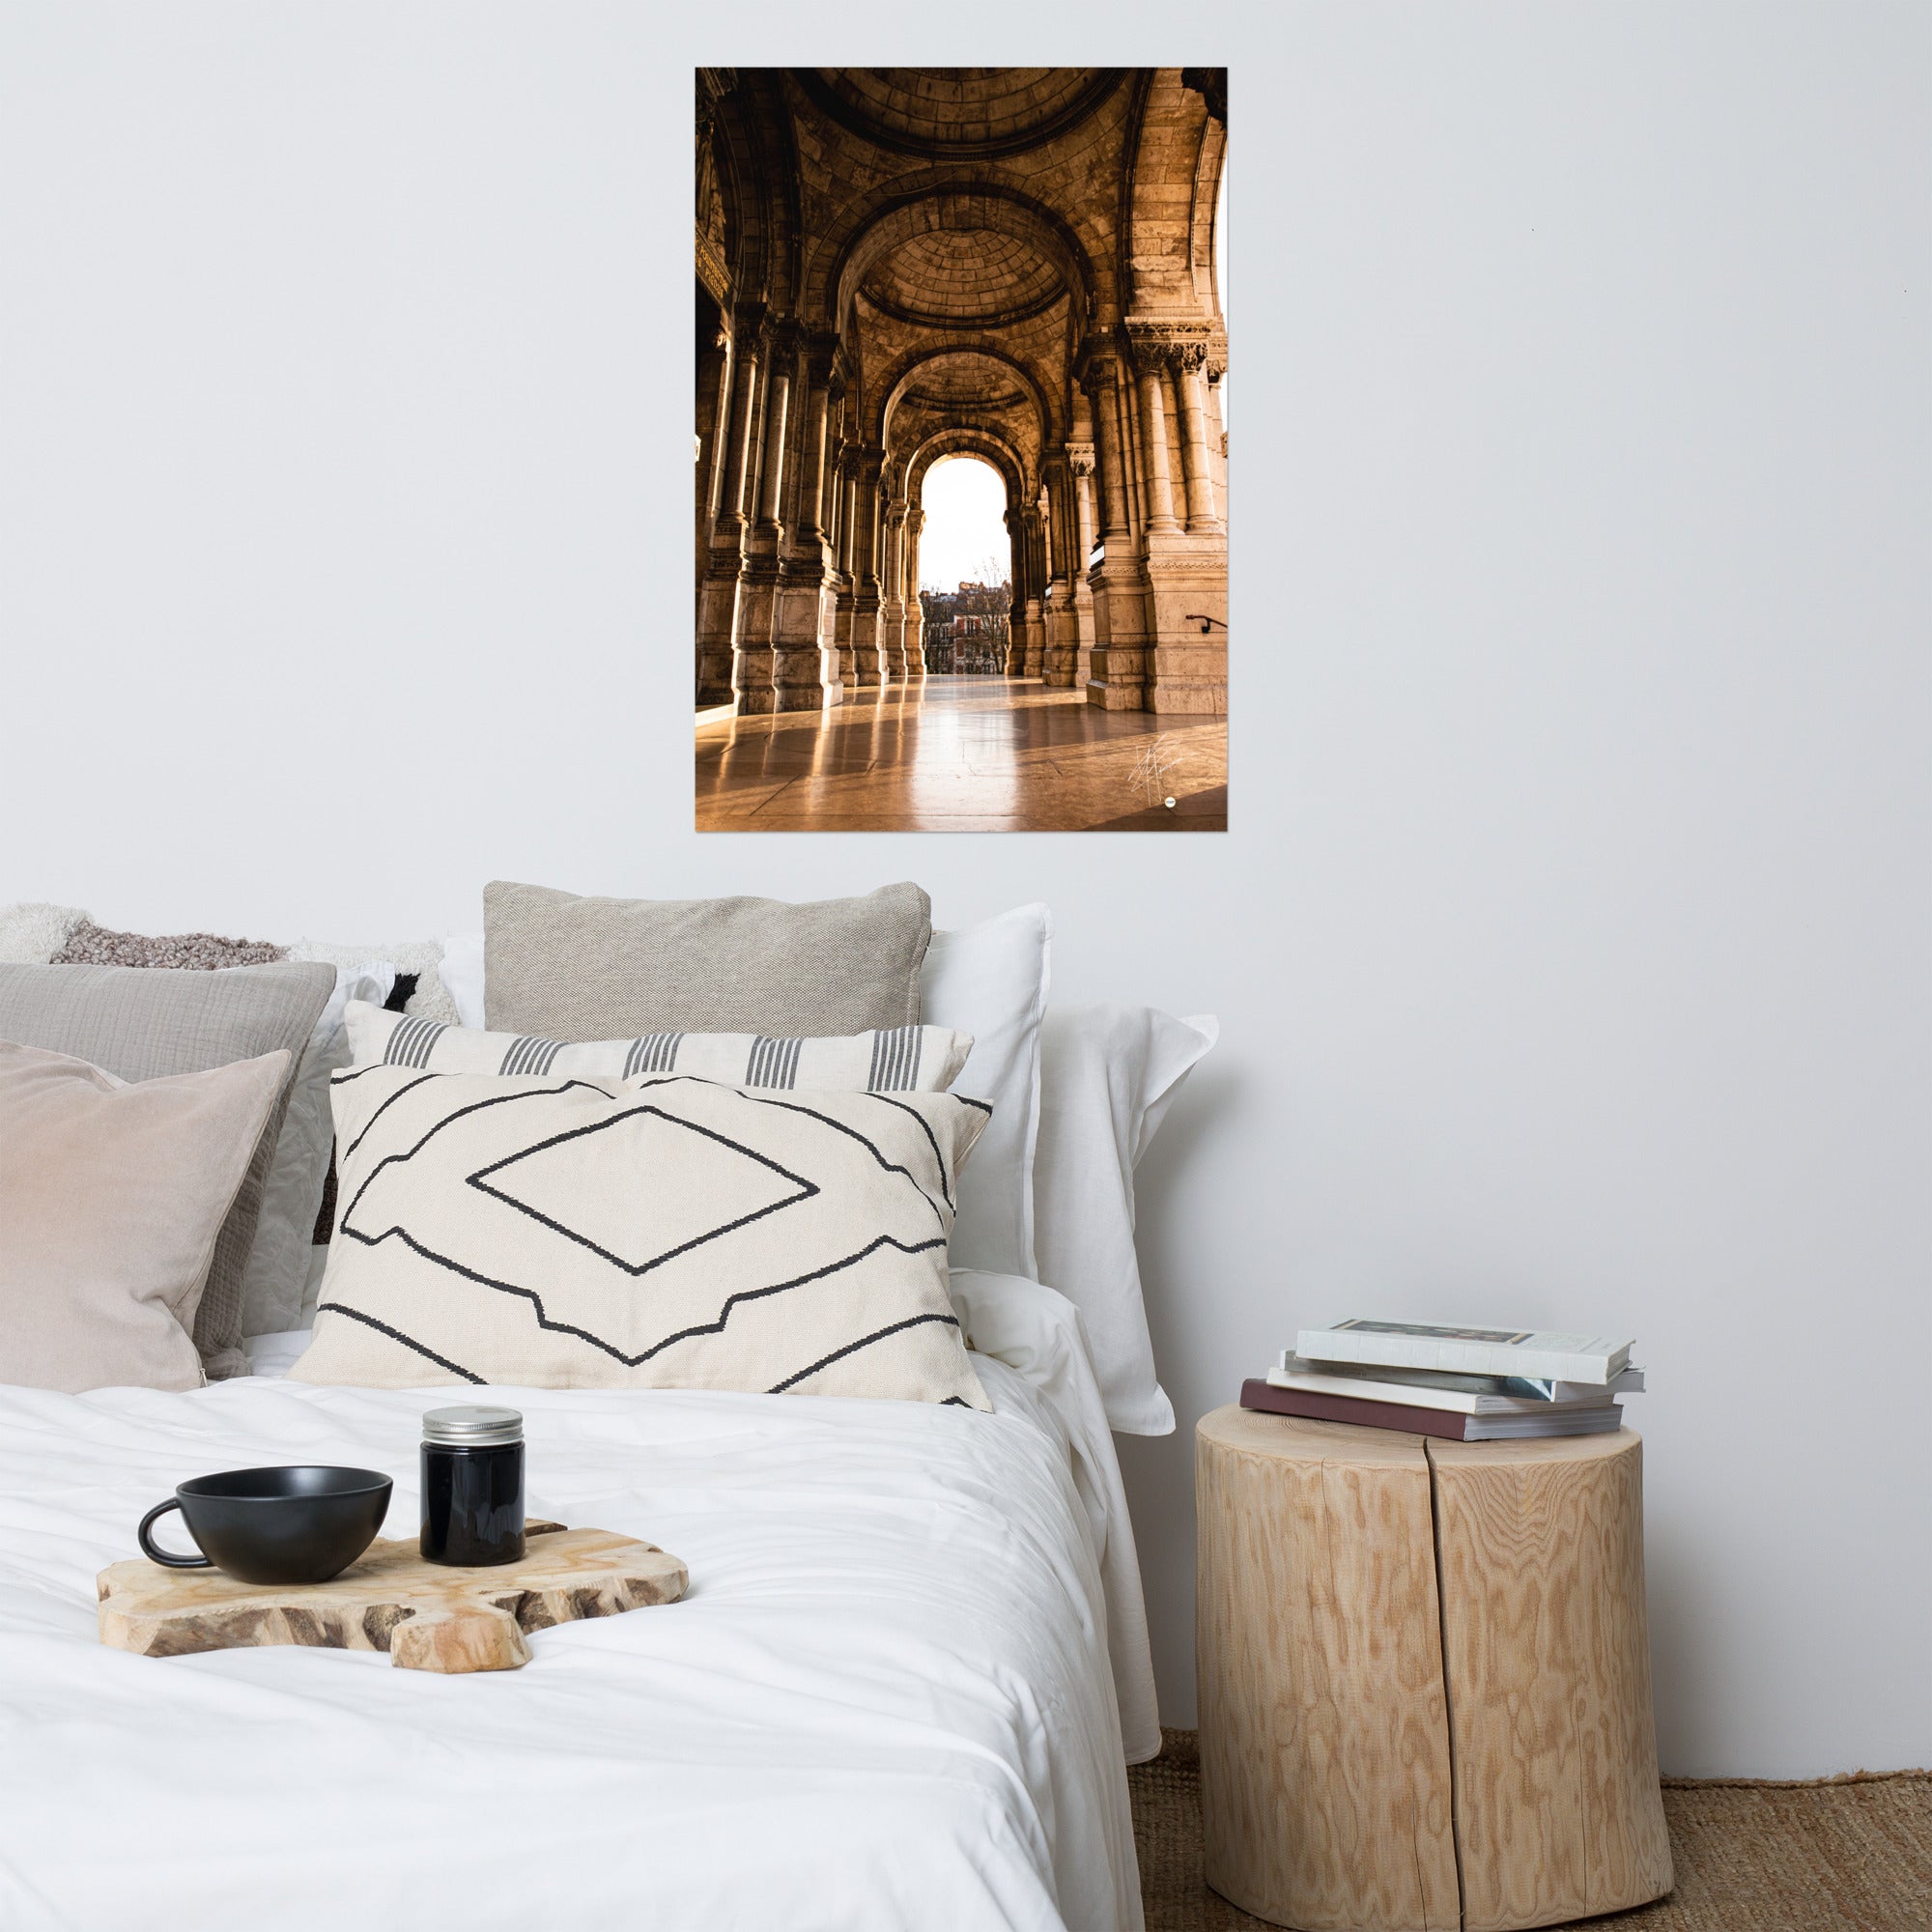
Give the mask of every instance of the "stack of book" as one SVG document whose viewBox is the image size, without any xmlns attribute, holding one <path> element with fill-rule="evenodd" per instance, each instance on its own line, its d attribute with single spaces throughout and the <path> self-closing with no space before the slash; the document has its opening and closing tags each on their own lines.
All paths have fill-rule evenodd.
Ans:
<svg viewBox="0 0 1932 1932">
<path fill-rule="evenodd" d="M 1257 1410 L 1474 1441 L 1581 1435 L 1613 1432 L 1621 1426 L 1620 1397 L 1644 1390 L 1644 1372 L 1630 1364 L 1632 1343 L 1576 1334 L 1354 1320 L 1324 1329 L 1303 1329 L 1265 1378 L 1244 1381 L 1240 1406 Z"/>
</svg>

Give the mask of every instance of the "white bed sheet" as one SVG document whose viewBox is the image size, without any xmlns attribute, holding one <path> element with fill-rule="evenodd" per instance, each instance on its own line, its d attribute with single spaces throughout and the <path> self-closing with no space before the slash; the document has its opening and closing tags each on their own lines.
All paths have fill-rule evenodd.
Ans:
<svg viewBox="0 0 1932 1932">
<path fill-rule="evenodd" d="M 138 1515 L 186 1475 L 268 1461 L 325 1460 L 385 1468 L 397 1481 L 387 1530 L 407 1535 L 416 1520 L 416 1418 L 451 1391 L 374 1392 L 243 1378 L 186 1395 L 118 1389 L 79 1397 L 0 1388 L 0 1926 L 171 1928 L 539 1927 L 563 1921 L 840 1932 L 1142 1925 L 1102 1569 L 1132 1563 L 1131 1540 L 1105 1548 L 1119 1489 L 1110 1443 L 1081 1445 L 1076 1366 L 1021 1291 L 981 1276 L 961 1300 L 1028 1370 L 981 1362 L 995 1413 L 880 1402 L 672 1392 L 500 1391 L 526 1414 L 531 1512 L 647 1538 L 686 1559 L 694 1581 L 685 1602 L 543 1633 L 523 1671 L 454 1679 L 396 1670 L 384 1656 L 283 1648 L 155 1661 L 110 1652 L 96 1641 L 93 1577 L 130 1552 Z M 1144 1627 L 1124 1671 L 1131 1702 L 1145 1664 Z"/>
</svg>

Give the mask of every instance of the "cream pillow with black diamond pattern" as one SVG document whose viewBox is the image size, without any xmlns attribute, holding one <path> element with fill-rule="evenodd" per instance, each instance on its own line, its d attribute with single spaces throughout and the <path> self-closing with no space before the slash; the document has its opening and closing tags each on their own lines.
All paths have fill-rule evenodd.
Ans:
<svg viewBox="0 0 1932 1932">
<path fill-rule="evenodd" d="M 338 1385 L 414 1387 L 460 1381 L 551 1387 L 675 1387 L 860 1396 L 988 1407 L 948 1294 L 947 1262 L 959 1169 L 986 1121 L 985 1106 L 946 1094 L 772 1091 L 670 1074 L 613 1078 L 445 1074 L 382 1063 L 335 1074 L 330 1092 L 341 1168 L 339 1215 L 310 1346 L 289 1373 L 293 1380 Z"/>
</svg>

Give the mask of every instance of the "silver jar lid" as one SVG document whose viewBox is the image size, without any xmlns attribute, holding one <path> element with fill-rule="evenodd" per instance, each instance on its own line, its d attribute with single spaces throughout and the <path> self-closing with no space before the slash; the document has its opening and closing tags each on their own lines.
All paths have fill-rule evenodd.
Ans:
<svg viewBox="0 0 1932 1932">
<path fill-rule="evenodd" d="M 446 1407 L 426 1412 L 422 1418 L 423 1440 L 427 1444 L 461 1447 L 489 1446 L 517 1443 L 523 1441 L 523 1419 L 521 1412 L 509 1407 L 478 1406 Z"/>
</svg>

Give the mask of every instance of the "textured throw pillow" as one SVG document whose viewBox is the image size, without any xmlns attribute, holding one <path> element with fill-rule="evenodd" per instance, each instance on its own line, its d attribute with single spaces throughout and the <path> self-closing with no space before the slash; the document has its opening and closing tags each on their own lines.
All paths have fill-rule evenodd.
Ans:
<svg viewBox="0 0 1932 1932">
<path fill-rule="evenodd" d="M 43 902 L 21 902 L 0 906 L 0 962 L 48 964 L 75 930 L 94 922 L 85 910 Z"/>
<path fill-rule="evenodd" d="M 210 1379 L 248 1373 L 242 1342 L 242 1284 L 293 1072 L 333 986 L 336 974 L 323 966 L 285 962 L 218 972 L 159 972 L 134 968 L 0 964 L 0 1038 L 75 1057 L 131 1083 L 203 1070 L 280 1051 L 287 1053 L 284 1081 L 221 1230 L 195 1317 L 194 1337 Z"/>
<path fill-rule="evenodd" d="M 777 1038 L 759 1035 L 666 1033 L 629 1039 L 568 1043 L 526 1036 L 438 1026 L 357 1001 L 346 1009 L 352 1065 L 385 1063 L 440 1073 L 578 1075 L 614 1081 L 644 1073 L 677 1073 L 728 1085 L 850 1092 L 944 1091 L 952 1086 L 975 1045 L 971 1037 L 933 1027 L 908 1027 L 838 1038 Z"/>
<path fill-rule="evenodd" d="M 129 1083 L 73 1057 L 0 1041 L 0 1382 L 71 1392 L 115 1385 L 183 1390 L 202 1385 L 203 1372 L 191 1330 L 219 1233 L 284 1087 L 290 1057 L 284 1050 L 198 1072 Z"/>
<path fill-rule="evenodd" d="M 1163 1435 L 1175 1427 L 1171 1402 L 1158 1382 L 1137 1260 L 1135 1170 L 1187 1075 L 1218 1040 L 1218 1022 L 1209 1015 L 1179 1020 L 1156 1009 L 1107 1005 L 1049 1011 L 1041 1031 L 1041 1108 L 1034 1179 L 1038 1277 L 1079 1306 L 1110 1425 L 1123 1434 Z"/>
<path fill-rule="evenodd" d="M 107 929 L 85 918 L 69 932 L 60 948 L 51 954 L 49 963 L 99 965 L 177 970 L 214 970 L 237 966 L 273 963 L 286 957 L 285 949 L 273 943 L 228 938 L 204 932 L 158 936 Z"/>
<path fill-rule="evenodd" d="M 1051 922 L 1047 906 L 1031 903 L 960 930 L 935 930 L 922 974 L 922 1005 L 928 1023 L 971 1034 L 974 1050 L 954 1084 L 958 1092 L 989 1102 L 993 1114 L 960 1183 L 959 1211 L 952 1248 L 954 1266 L 1037 1278 L 1034 1228 L 1034 1170 L 1040 1094 L 1040 1031 L 1049 986 Z"/>
<path fill-rule="evenodd" d="M 490 1029 L 568 1040 L 593 1040 L 676 1031 L 825 1037 L 916 1025 L 921 1021 L 920 974 L 930 937 L 929 900 L 916 884 L 890 885 L 863 897 L 798 904 L 750 897 L 666 901 L 584 897 L 538 887 L 497 882 L 485 892 L 485 1009 Z"/>
<path fill-rule="evenodd" d="M 557 1387 L 682 1387 L 893 1398 L 987 1407 L 947 1292 L 947 1255 L 959 1166 L 981 1128 L 984 1110 L 946 1094 L 764 1093 L 671 1075 L 622 1082 L 429 1074 L 384 1064 L 334 1076 L 341 1206 L 311 1345 L 290 1373 L 295 1380 L 391 1388 L 463 1381 Z"/>
<path fill-rule="evenodd" d="M 290 960 L 327 964 L 332 968 L 355 970 L 371 961 L 384 961 L 394 969 L 398 985 L 398 1003 L 407 1014 L 445 1024 L 456 1024 L 460 1016 L 440 973 L 446 942 L 437 939 L 396 941 L 385 944 L 357 945 L 299 938 L 286 949 Z"/>
</svg>

